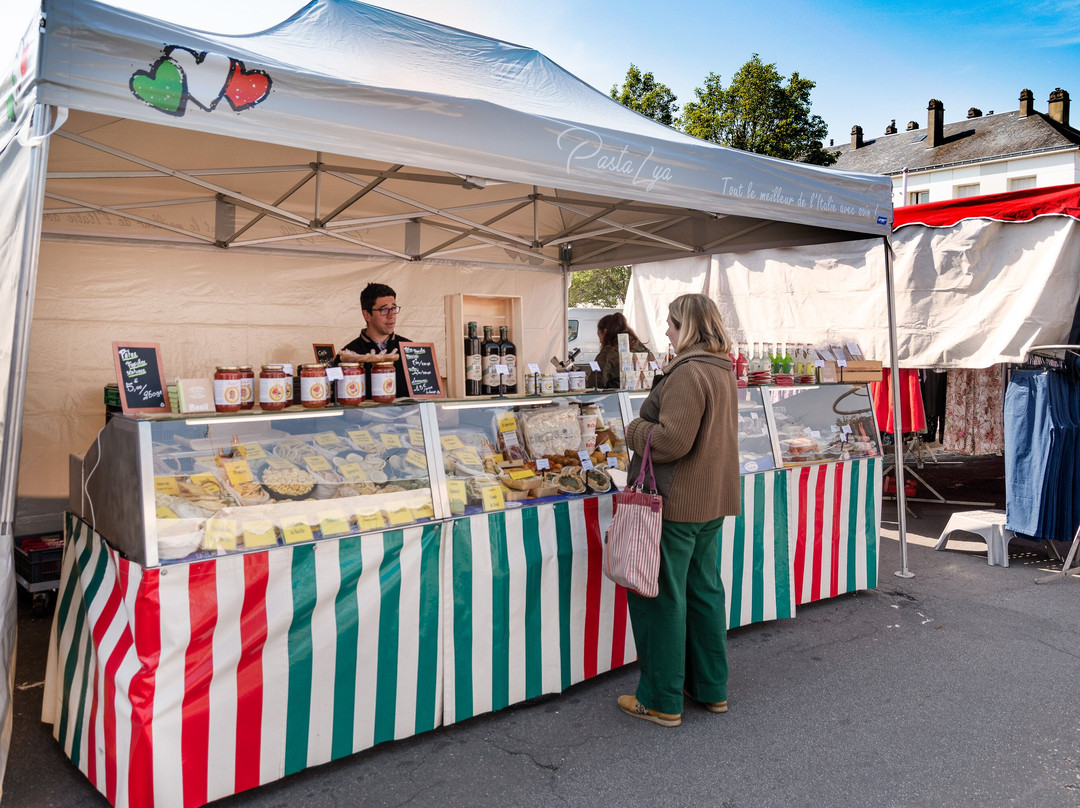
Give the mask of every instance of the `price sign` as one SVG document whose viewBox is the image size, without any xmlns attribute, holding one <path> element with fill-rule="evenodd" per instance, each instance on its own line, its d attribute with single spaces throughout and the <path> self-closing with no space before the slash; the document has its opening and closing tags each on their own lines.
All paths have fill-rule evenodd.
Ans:
<svg viewBox="0 0 1080 808">
<path fill-rule="evenodd" d="M 370 432 L 366 430 L 349 430 L 348 435 L 353 442 L 358 446 L 373 445 L 375 441 Z"/>
<path fill-rule="evenodd" d="M 200 457 L 196 457 L 193 461 L 195 465 L 209 468 L 213 468 L 217 466 L 217 459 L 213 456 L 202 456 Z"/>
<path fill-rule="evenodd" d="M 377 511 L 373 513 L 364 513 L 358 512 L 356 513 L 358 528 L 363 531 L 378 530 L 385 528 L 386 524 L 381 512 Z"/>
<path fill-rule="evenodd" d="M 846 359 L 840 358 L 839 358 L 835 361 L 837 362 L 837 366 L 842 368 L 847 366 L 847 362 Z"/>
<path fill-rule="evenodd" d="M 482 488 L 483 511 L 495 511 L 505 509 L 505 500 L 501 485 L 489 485 Z"/>
<path fill-rule="evenodd" d="M 160 345 L 155 343 L 113 342 L 114 361 L 118 382 L 121 406 L 124 413 L 156 413 L 169 412 L 170 408 L 160 353 Z"/>
<path fill-rule="evenodd" d="M 595 467 L 591 459 L 587 458 L 582 461 L 582 470 L 587 471 L 591 470 Z"/>
<path fill-rule="evenodd" d="M 268 467 L 275 469 L 285 469 L 294 468 L 294 465 L 282 458 L 272 455 L 268 455 L 266 458 L 266 463 Z"/>
<path fill-rule="evenodd" d="M 847 442 L 848 440 L 848 434 L 844 433 L 840 433 L 839 436 L 841 442 Z"/>
<path fill-rule="evenodd" d="M 447 487 L 448 499 L 453 500 L 457 500 L 464 504 L 467 500 L 466 485 L 464 480 L 447 480 Z"/>
<path fill-rule="evenodd" d="M 204 536 L 204 547 L 211 550 L 235 550 L 237 546 L 237 524 L 235 519 L 207 519 Z"/>
<path fill-rule="evenodd" d="M 367 472 L 360 463 L 353 462 L 341 465 L 338 469 L 339 473 L 348 480 L 355 482 L 364 482 L 368 480 Z"/>
<path fill-rule="evenodd" d="M 389 511 L 387 515 L 389 520 L 390 525 L 395 526 L 409 524 L 413 522 L 412 511 L 407 508 L 400 508 L 393 511 Z"/>
<path fill-rule="evenodd" d="M 582 450 L 577 452 L 580 461 L 584 462 L 585 461 L 590 459 L 590 454 L 586 451 Z"/>
<path fill-rule="evenodd" d="M 266 453 L 260 444 L 255 443 L 241 444 L 241 450 L 245 458 L 249 459 L 262 459 L 266 458 Z"/>
<path fill-rule="evenodd" d="M 169 508 L 164 506 L 158 506 L 156 510 L 156 517 L 159 519 L 168 519 L 179 518 L 178 515 Z"/>
<path fill-rule="evenodd" d="M 425 455 L 415 450 L 411 449 L 406 452 L 405 461 L 420 468 L 427 468 Z"/>
<path fill-rule="evenodd" d="M 337 434 L 333 432 L 322 432 L 314 435 L 314 439 L 317 444 L 324 447 L 331 447 L 339 445 L 342 441 Z"/>
<path fill-rule="evenodd" d="M 342 535 L 350 532 L 349 522 L 344 512 L 339 510 L 326 511 L 321 513 L 319 525 L 323 537 Z"/>
<path fill-rule="evenodd" d="M 499 416 L 498 423 L 498 428 L 501 433 L 516 431 L 517 429 L 516 416 L 512 413 L 506 413 Z"/>
<path fill-rule="evenodd" d="M 254 482 L 250 467 L 246 460 L 229 460 L 224 463 L 227 476 L 232 485 L 237 486 L 246 483 Z"/>
<path fill-rule="evenodd" d="M 441 436 L 441 443 L 444 450 L 449 451 L 464 448 L 464 445 L 458 436 L 454 435 Z"/>
<path fill-rule="evenodd" d="M 342 380 L 344 377 L 343 371 L 340 367 L 334 366 L 326 369 L 327 380 L 330 382 Z"/>
<path fill-rule="evenodd" d="M 547 457 L 542 457 L 535 460 L 537 470 L 548 470 L 550 467 L 550 463 Z"/>
<path fill-rule="evenodd" d="M 330 463 L 327 458 L 321 455 L 307 455 L 303 457 L 304 464 L 312 471 L 332 471 Z"/>
<path fill-rule="evenodd" d="M 430 519 L 434 517 L 434 512 L 432 504 L 424 504 L 422 505 L 411 509 L 411 513 L 414 521 L 418 521 L 424 519 Z"/>
<path fill-rule="evenodd" d="M 246 520 L 243 524 L 244 545 L 248 548 L 273 546 L 277 544 L 276 532 L 272 521 L 267 519 L 260 519 L 256 520 Z"/>
<path fill-rule="evenodd" d="M 441 398 L 445 396 L 437 364 L 434 343 L 420 343 L 400 342 L 398 346 L 404 367 L 409 396 L 415 398 Z"/>
<path fill-rule="evenodd" d="M 479 455 L 475 448 L 470 447 L 466 447 L 458 452 L 457 459 L 463 464 L 468 466 L 479 467 L 483 465 Z"/>
<path fill-rule="evenodd" d="M 824 368 L 825 364 L 824 360 L 819 359 L 814 361 L 814 367 L 820 368 Z"/>
<path fill-rule="evenodd" d="M 534 375 L 540 374 L 540 369 L 538 363 L 528 363 L 527 367 L 529 374 Z"/>
<path fill-rule="evenodd" d="M 842 427 L 841 431 L 846 434 L 851 434 L 853 430 L 852 431 L 852 427 L 848 424 L 844 424 Z"/>
<path fill-rule="evenodd" d="M 618 458 L 613 455 L 609 455 L 606 459 L 606 464 L 608 468 L 617 468 L 618 464 Z"/>
<path fill-rule="evenodd" d="M 659 372 L 660 368 L 657 362 L 653 360 L 649 360 L 649 367 L 655 372 Z"/>
<path fill-rule="evenodd" d="M 590 369 L 595 372 L 600 372 L 601 369 L 599 363 L 594 360 L 590 362 Z"/>
<path fill-rule="evenodd" d="M 216 497 L 221 496 L 222 492 L 221 484 L 215 474 L 208 472 L 190 475 L 191 482 L 201 487 L 208 495 Z"/>
<path fill-rule="evenodd" d="M 283 363 L 283 370 L 287 376 L 294 376 L 295 374 L 293 364 L 289 363 Z"/>
<path fill-rule="evenodd" d="M 402 448 L 402 443 L 400 438 L 398 435 L 391 433 L 383 433 L 379 435 L 379 439 L 386 448 Z"/>
<path fill-rule="evenodd" d="M 612 449 L 611 444 L 605 441 L 596 448 L 605 455 L 611 453 Z"/>
<path fill-rule="evenodd" d="M 502 376 L 509 376 L 510 372 L 509 367 L 505 364 L 500 364 L 496 363 L 494 367 L 497 375 Z"/>
<path fill-rule="evenodd" d="M 513 479 L 518 480 L 531 478 L 536 476 L 531 469 L 526 468 L 524 469 L 514 469 L 509 472 L 509 476 Z"/>
<path fill-rule="evenodd" d="M 422 429 L 416 428 L 409 428 L 408 433 L 409 441 L 413 446 L 422 447 L 424 446 L 424 438 Z"/>
<path fill-rule="evenodd" d="M 179 491 L 176 478 L 174 477 L 159 477 L 155 476 L 154 481 L 154 487 L 155 493 L 170 495 L 178 495 Z"/>
<path fill-rule="evenodd" d="M 314 537 L 311 527 L 303 520 L 296 520 L 287 521 L 283 520 L 282 525 L 283 536 L 286 544 L 290 544 L 313 541 Z"/>
</svg>

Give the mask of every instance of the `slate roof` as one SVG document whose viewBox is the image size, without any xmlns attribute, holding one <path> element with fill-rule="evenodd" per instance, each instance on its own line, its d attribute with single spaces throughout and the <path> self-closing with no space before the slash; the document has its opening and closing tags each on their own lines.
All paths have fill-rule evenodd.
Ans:
<svg viewBox="0 0 1080 808">
<path fill-rule="evenodd" d="M 864 146 L 852 150 L 850 141 L 827 148 L 842 153 L 833 167 L 846 170 L 887 175 L 902 173 L 903 169 L 916 170 L 990 160 L 1003 157 L 1080 147 L 1080 131 L 1060 124 L 1043 113 L 1035 112 L 1023 118 L 1018 110 L 943 124 L 943 143 L 935 148 L 927 148 L 929 132 L 926 127 L 875 137 L 864 137 Z"/>
</svg>

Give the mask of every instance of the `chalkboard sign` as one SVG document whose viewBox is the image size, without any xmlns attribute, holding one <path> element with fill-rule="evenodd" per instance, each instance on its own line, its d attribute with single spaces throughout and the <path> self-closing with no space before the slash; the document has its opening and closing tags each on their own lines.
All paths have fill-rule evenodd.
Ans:
<svg viewBox="0 0 1080 808">
<path fill-rule="evenodd" d="M 430 343 L 400 342 L 399 347 L 405 370 L 406 382 L 409 389 L 409 396 L 413 398 L 441 398 L 445 396 L 437 365 L 434 345 Z"/>
<path fill-rule="evenodd" d="M 315 343 L 313 347 L 316 362 L 329 365 L 332 362 L 336 354 L 333 344 L 319 344 Z"/>
<path fill-rule="evenodd" d="M 171 411 L 163 372 L 159 344 L 153 343 L 113 342 L 114 358 L 118 381 L 122 411 L 126 413 L 166 413 Z"/>
</svg>

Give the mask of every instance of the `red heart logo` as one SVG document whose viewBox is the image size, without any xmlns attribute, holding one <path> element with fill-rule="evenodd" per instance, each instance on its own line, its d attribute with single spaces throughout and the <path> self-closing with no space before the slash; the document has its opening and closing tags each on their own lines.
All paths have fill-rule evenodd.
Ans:
<svg viewBox="0 0 1080 808">
<path fill-rule="evenodd" d="M 241 61 L 233 60 L 231 73 L 227 82 L 224 94 L 235 111 L 240 111 L 250 108 L 264 100 L 269 94 L 272 84 L 270 77 L 266 72 L 258 70 L 247 71 Z"/>
</svg>

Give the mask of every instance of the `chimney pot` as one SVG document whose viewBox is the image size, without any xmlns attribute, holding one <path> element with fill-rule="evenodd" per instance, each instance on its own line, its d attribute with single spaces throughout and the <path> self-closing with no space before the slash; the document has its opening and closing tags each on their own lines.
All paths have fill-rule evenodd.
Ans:
<svg viewBox="0 0 1080 808">
<path fill-rule="evenodd" d="M 886 126 L 885 133 L 887 135 L 891 134 L 895 134 L 897 131 L 895 119 L 892 119 L 890 125 Z"/>
<path fill-rule="evenodd" d="M 1049 100 L 1048 116 L 1053 120 L 1064 126 L 1069 126 L 1069 113 L 1070 101 L 1068 92 L 1060 88 L 1056 88 L 1050 95 Z"/>
<path fill-rule="evenodd" d="M 863 136 L 863 130 L 861 126 L 856 125 L 852 127 L 851 134 L 851 149 L 857 149 L 863 147 L 864 143 Z"/>
<path fill-rule="evenodd" d="M 1023 118 L 1031 115 L 1034 111 L 1033 92 L 1029 89 L 1023 89 L 1020 94 L 1019 101 L 1020 99 L 1019 117 Z"/>
<path fill-rule="evenodd" d="M 978 108 L 973 107 L 968 109 L 967 118 L 971 119 L 983 116 L 982 115 L 982 111 Z"/>
<path fill-rule="evenodd" d="M 906 128 L 907 131 L 911 131 L 919 129 L 919 124 L 915 121 L 908 121 Z"/>
<path fill-rule="evenodd" d="M 944 106 L 942 102 L 935 99 L 931 99 L 928 106 L 928 129 L 927 148 L 933 148 L 942 145 L 943 141 L 943 124 Z"/>
</svg>

